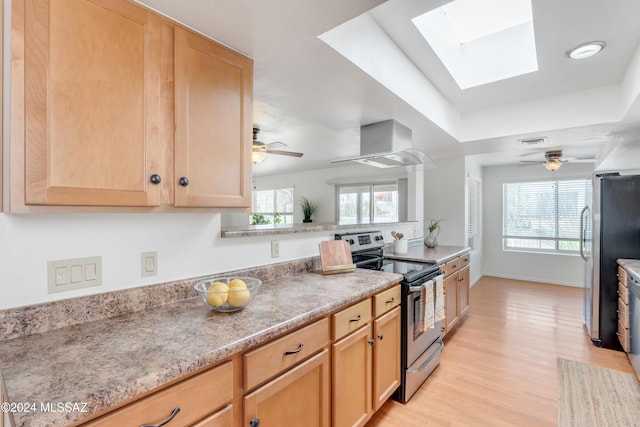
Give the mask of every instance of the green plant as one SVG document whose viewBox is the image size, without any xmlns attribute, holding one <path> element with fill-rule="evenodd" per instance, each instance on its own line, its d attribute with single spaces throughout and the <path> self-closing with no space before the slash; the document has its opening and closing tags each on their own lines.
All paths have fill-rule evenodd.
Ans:
<svg viewBox="0 0 640 427">
<path fill-rule="evenodd" d="M 261 225 L 270 224 L 270 223 L 269 219 L 264 216 L 266 215 L 260 214 L 253 214 L 251 218 L 251 225 Z"/>
<path fill-rule="evenodd" d="M 303 197 L 300 202 L 303 215 L 305 219 L 310 219 L 313 214 L 317 209 L 317 205 L 305 197 Z"/>
<path fill-rule="evenodd" d="M 275 212 L 273 216 L 273 224 L 279 224 L 283 222 L 283 219 L 281 214 L 277 212 Z"/>
<path fill-rule="evenodd" d="M 440 228 L 440 223 L 445 220 L 443 219 L 437 219 L 439 220 L 433 219 L 428 219 L 429 223 L 427 227 L 428 231 L 431 233 L 438 232 Z"/>
</svg>

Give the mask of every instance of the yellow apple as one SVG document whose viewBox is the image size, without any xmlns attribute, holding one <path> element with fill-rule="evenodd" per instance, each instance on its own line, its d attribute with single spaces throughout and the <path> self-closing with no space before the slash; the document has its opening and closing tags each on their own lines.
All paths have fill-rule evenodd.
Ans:
<svg viewBox="0 0 640 427">
<path fill-rule="evenodd" d="M 228 297 L 228 292 L 229 288 L 228 285 L 222 282 L 215 282 L 208 287 L 209 294 L 208 292 L 207 296 L 207 302 L 211 305 L 216 307 L 221 306 L 227 301 Z"/>
</svg>

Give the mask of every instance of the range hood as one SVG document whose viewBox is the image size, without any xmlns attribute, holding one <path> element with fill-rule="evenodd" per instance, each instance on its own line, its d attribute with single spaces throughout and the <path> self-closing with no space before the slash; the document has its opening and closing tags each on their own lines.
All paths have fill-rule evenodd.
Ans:
<svg viewBox="0 0 640 427">
<path fill-rule="evenodd" d="M 362 126 L 360 132 L 360 156 L 356 157 L 334 160 L 330 163 L 355 162 L 379 168 L 385 168 L 423 164 L 429 158 L 422 151 L 412 148 L 412 130 L 395 120 L 387 120 Z"/>
</svg>

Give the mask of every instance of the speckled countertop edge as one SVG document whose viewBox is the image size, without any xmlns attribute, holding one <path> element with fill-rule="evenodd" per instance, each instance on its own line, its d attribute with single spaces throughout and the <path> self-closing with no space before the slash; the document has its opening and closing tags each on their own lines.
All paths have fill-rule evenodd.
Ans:
<svg viewBox="0 0 640 427">
<path fill-rule="evenodd" d="M 158 387 L 252 347 L 374 294 L 398 282 L 402 275 L 357 269 L 354 273 L 325 276 L 315 271 L 264 282 L 256 298 L 245 310 L 234 313 L 219 313 L 211 310 L 197 297 L 106 319 L 84 323 L 6 341 L 0 344 L 0 370 L 3 374 L 7 400 L 14 402 L 87 402 L 87 412 L 34 412 L 13 414 L 15 427 L 40 426 L 60 426 L 79 422 L 109 408 L 134 399 Z"/>
<path fill-rule="evenodd" d="M 619 265 L 620 265 L 628 271 L 628 273 L 632 275 L 636 280 L 640 280 L 640 260 L 630 259 L 618 259 L 617 261 Z"/>
<path fill-rule="evenodd" d="M 440 245 L 435 248 L 429 248 L 419 243 L 409 245 L 407 254 L 398 255 L 393 252 L 393 246 L 387 246 L 384 250 L 384 255 L 386 258 L 418 262 L 431 262 L 441 264 L 446 262 L 451 259 L 464 254 L 470 251 L 470 247 L 456 246 L 446 246 Z"/>
</svg>

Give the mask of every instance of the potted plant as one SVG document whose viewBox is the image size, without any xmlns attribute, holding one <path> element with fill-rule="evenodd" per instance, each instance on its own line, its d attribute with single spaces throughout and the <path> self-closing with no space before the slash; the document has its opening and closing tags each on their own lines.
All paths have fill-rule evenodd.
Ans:
<svg viewBox="0 0 640 427">
<path fill-rule="evenodd" d="M 425 246 L 430 248 L 434 248 L 438 245 L 437 238 L 439 234 L 440 224 L 444 219 L 428 219 L 429 223 L 427 226 L 427 229 L 430 233 L 425 237 L 424 242 Z"/>
<path fill-rule="evenodd" d="M 317 205 L 305 197 L 303 197 L 300 202 L 303 214 L 303 222 L 306 223 L 312 222 L 311 216 L 314 214 L 317 209 Z"/>
</svg>

